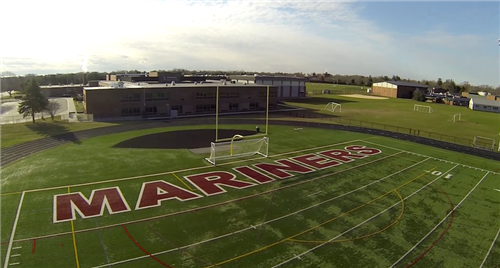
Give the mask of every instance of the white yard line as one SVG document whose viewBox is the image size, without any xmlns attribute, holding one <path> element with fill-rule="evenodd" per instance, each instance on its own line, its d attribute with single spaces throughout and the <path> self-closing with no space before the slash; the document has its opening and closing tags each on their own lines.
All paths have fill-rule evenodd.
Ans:
<svg viewBox="0 0 500 268">
<path fill-rule="evenodd" d="M 393 264 L 390 266 L 391 268 L 395 266 L 409 254 L 419 245 L 429 236 L 450 216 L 454 211 L 460 207 L 460 206 L 470 195 L 477 187 L 487 176 L 489 173 L 488 171 L 482 178 L 469 192 L 449 213 L 431 230 L 407 252 L 399 259 Z M 445 172 L 448 173 L 449 171 Z"/>
<path fill-rule="evenodd" d="M 293 255 L 296 257 L 291 258 L 280 263 L 271 268 L 278 267 L 306 254 L 315 250 L 331 242 L 340 237 L 353 230 L 375 218 L 402 202 L 402 201 L 398 201 L 398 202 L 389 207 L 359 224 L 342 233 L 331 239 L 306 251 L 298 255 Z M 433 183 L 452 170 L 458 166 L 459 165 L 456 165 L 432 181 L 423 186 L 409 195 L 403 199 L 403 201 L 409 199 L 412 196 L 419 192 Z"/>
<path fill-rule="evenodd" d="M 218 203 L 196 208 L 180 211 L 174 212 L 167 214 L 136 220 L 114 224 L 98 227 L 100 228 L 94 228 L 82 229 L 74 232 L 78 233 L 97 230 L 105 228 L 117 227 L 123 225 L 136 223 L 151 220 L 158 219 L 191 212 L 195 211 L 214 207 L 242 200 L 248 199 L 253 197 L 271 193 L 271 192 L 288 188 L 298 185 L 311 182 L 330 176 L 342 173 L 351 170 L 386 159 L 402 153 L 403 152 L 397 152 L 397 153 L 390 155 L 368 162 L 342 170 L 327 174 L 322 175 L 308 180 L 302 181 L 292 184 L 287 185 L 282 187 L 246 196 L 241 197 L 234 199 Z M 54 234 L 36 237 L 29 238 L 19 239 L 13 242 L 21 242 L 35 239 L 39 239 L 71 234 L 73 232 L 66 232 L 64 233 Z"/>
<path fill-rule="evenodd" d="M 307 195 L 307 197 L 309 197 L 323 192 L 324 191 L 320 191 Z"/>
<path fill-rule="evenodd" d="M 500 173 L 494 171 L 482 169 L 480 168 L 474 167 L 467 165 L 451 161 L 444 160 L 439 158 L 433 157 L 426 155 L 416 153 L 404 150 L 399 149 L 392 147 L 376 143 L 363 140 L 363 142 L 369 143 L 375 145 L 388 148 L 415 155 L 424 157 L 428 157 L 432 159 L 448 163 L 453 164 L 459 165 L 464 167 L 473 168 L 480 171 L 489 172 L 493 174 L 499 175 Z M 441 149 L 445 151 L 447 150 L 445 149 Z"/>
<path fill-rule="evenodd" d="M 492 250 L 496 241 L 498 238 L 500 234 L 500 227 L 495 237 L 492 242 L 490 247 L 479 268 L 482 268 L 486 262 L 486 261 Z"/>
<path fill-rule="evenodd" d="M 21 209 L 25 193 L 26 192 L 22 192 L 18 206 L 11 234 L 9 241 L 6 255 L 5 259 L 4 268 L 7 268 L 9 264 L 9 260 L 11 255 L 12 245 L 14 238 Z"/>
<path fill-rule="evenodd" d="M 246 231 L 252 229 L 256 229 L 256 227 L 271 223 L 288 217 L 302 212 L 321 205 L 339 198 L 345 196 L 363 189 L 369 186 L 384 180 L 400 173 L 416 166 L 428 160 L 430 158 L 427 158 L 417 163 L 386 176 L 380 179 L 340 195 L 321 202 L 319 203 L 291 213 L 282 216 L 256 225 L 255 226 L 251 225 L 250 227 L 209 239 L 188 245 L 172 249 L 151 254 L 154 256 L 163 254 L 183 249 L 202 244 L 216 240 Z M 104 265 L 93 267 L 94 268 L 100 268 L 108 266 L 120 264 L 141 259 L 147 258 L 150 256 L 146 255 L 138 257 L 120 261 Z"/>
<path fill-rule="evenodd" d="M 69 187 L 73 188 L 75 187 L 84 186 L 114 182 L 145 178 L 152 177 L 167 175 L 174 173 L 186 172 L 191 171 L 203 169 L 213 168 L 215 167 L 211 165 L 204 166 L 179 170 L 145 175 L 144 175 L 107 180 L 101 181 L 93 182 L 77 184 L 61 186 L 52 187 L 27 190 L 24 192 L 35 192 L 51 190 L 60 189 Z M 281 156 L 314 150 L 331 147 L 343 144 L 357 142 L 361 142 L 361 140 L 351 140 L 353 141 L 348 141 L 334 144 L 305 149 L 284 153 L 271 155 L 266 158 L 275 158 Z M 217 166 L 223 166 L 248 161 L 248 159 L 244 159 L 220 164 Z M 261 158 L 266 159 L 263 157 L 256 158 L 257 159 Z"/>
</svg>

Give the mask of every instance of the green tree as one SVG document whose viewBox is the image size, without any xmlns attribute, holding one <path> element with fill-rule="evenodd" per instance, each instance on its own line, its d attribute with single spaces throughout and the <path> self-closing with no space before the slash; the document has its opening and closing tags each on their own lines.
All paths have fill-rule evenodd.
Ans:
<svg viewBox="0 0 500 268">
<path fill-rule="evenodd" d="M 413 97 L 412 99 L 416 101 L 424 102 L 425 101 L 425 97 L 423 93 L 418 89 L 416 89 L 413 93 Z"/>
<path fill-rule="evenodd" d="M 18 112 L 25 117 L 31 115 L 34 124 L 35 122 L 35 114 L 38 113 L 43 112 L 46 108 L 48 104 L 48 100 L 42 94 L 40 90 L 40 86 L 38 84 L 35 79 L 31 79 L 31 80 L 24 90 L 23 92 L 24 96 L 19 106 Z"/>
<path fill-rule="evenodd" d="M 443 82 L 441 78 L 438 78 L 437 81 L 437 86 L 440 87 L 442 86 Z"/>
</svg>

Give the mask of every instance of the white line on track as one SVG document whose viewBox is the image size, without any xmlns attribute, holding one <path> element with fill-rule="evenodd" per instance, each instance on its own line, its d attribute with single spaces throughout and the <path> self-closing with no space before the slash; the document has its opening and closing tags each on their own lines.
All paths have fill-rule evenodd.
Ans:
<svg viewBox="0 0 500 268">
<path fill-rule="evenodd" d="M 369 186 L 377 183 L 400 173 L 416 166 L 426 161 L 431 158 L 426 158 L 426 159 L 400 170 L 392 174 L 386 176 L 378 180 L 372 182 L 363 186 L 340 195 L 310 206 L 300 210 L 290 213 L 274 219 L 255 225 L 260 226 L 280 220 L 285 218 L 302 212 L 321 205 L 334 200 L 345 196 L 363 189 Z M 256 226 L 252 226 L 250 227 L 229 233 L 216 237 L 195 243 L 188 245 L 155 253 L 150 254 L 154 256 L 172 252 L 213 241 L 222 238 L 227 237 L 231 235 L 243 232 L 251 229 Z M 93 267 L 94 268 L 98 268 L 120 264 L 141 259 L 147 258 L 150 256 L 148 255 L 137 257 L 112 263 Z"/>
<path fill-rule="evenodd" d="M 20 200 L 18 205 L 16 214 L 11 234 L 9 241 L 6 255 L 5 259 L 4 268 L 7 268 L 9 264 L 9 258 L 10 258 L 12 247 L 12 245 L 14 238 L 21 209 L 25 193 L 24 190 L 21 195 Z M 18 248 L 22 248 L 20 247 L 15 247 Z M 10 265 L 14 265 L 12 264 L 10 264 Z"/>
<path fill-rule="evenodd" d="M 368 143 L 379 146 L 384 147 L 395 150 L 412 154 L 424 157 L 428 157 L 435 160 L 439 160 L 440 161 L 441 159 L 425 155 L 419 154 L 414 153 L 409 151 L 399 149 L 392 147 L 371 142 L 367 141 L 361 141 Z M 478 170 L 495 174 L 500 174 L 500 173 L 489 170 L 487 170 L 470 166 L 455 162 L 449 161 L 449 163 L 463 166 L 464 167 L 472 168 Z M 445 150 L 444 148 L 443 150 Z"/>
<path fill-rule="evenodd" d="M 316 195 L 323 192 L 324 191 L 320 191 L 307 195 L 308 197 L 311 196 Z"/>
<path fill-rule="evenodd" d="M 319 248 L 340 237 L 353 230 L 375 218 L 389 210 L 395 206 L 402 202 L 402 201 L 398 201 L 398 202 L 394 204 L 382 211 L 366 220 L 359 224 L 342 233 L 331 239 L 304 252 L 298 255 L 298 257 L 302 256 Z M 442 177 L 445 173 L 443 173 L 443 174 L 437 177 L 437 178 L 423 186 L 409 195 L 403 199 L 403 201 L 409 199 L 412 196 L 419 192 L 433 183 Z M 278 267 L 291 261 L 295 259 L 297 257 L 295 257 L 284 261 L 272 267 L 272 268 L 277 267 Z M 458 166 L 458 164 L 450 169 L 446 172 L 447 173 L 454 169 L 454 168 Z"/>
<path fill-rule="evenodd" d="M 172 216 L 187 213 L 218 206 L 238 201 L 243 200 L 277 191 L 306 183 L 309 183 L 323 178 L 359 168 L 397 155 L 404 152 L 398 152 L 393 154 L 367 162 L 361 164 L 357 166 L 353 166 L 342 170 L 327 174 L 322 175 L 308 180 L 301 181 L 274 189 L 246 196 L 241 197 L 234 199 L 218 203 L 196 208 L 180 211 L 174 212 L 167 214 L 125 222 L 103 226 L 96 228 L 82 229 L 74 232 L 78 233 L 114 227 L 135 223 L 158 219 Z M 65 232 L 62 233 L 26 238 L 15 240 L 15 242 L 21 242 L 35 239 L 39 239 L 52 237 L 64 235 L 72 234 L 72 232 Z"/>
<path fill-rule="evenodd" d="M 477 187 L 487 176 L 489 173 L 488 171 L 482 178 L 469 192 L 449 213 L 431 230 L 407 252 L 399 259 L 393 264 L 390 266 L 391 268 L 398 264 L 419 245 L 430 235 L 451 215 L 454 211 L 460 207 L 460 206 L 470 195 Z M 449 171 L 445 172 L 448 173 Z"/>
<path fill-rule="evenodd" d="M 100 181 L 85 183 L 69 185 L 52 187 L 27 190 L 24 192 L 35 192 L 51 190 L 60 189 L 69 187 L 73 188 L 75 187 L 84 186 L 114 182 L 153 177 L 167 175 L 174 173 L 178 173 L 191 171 L 210 168 L 212 168 L 215 166 L 210 165 L 198 167 L 166 172 L 150 174 L 137 176 L 129 177 Z M 343 142 L 334 144 L 305 149 L 284 153 L 271 155 L 266 158 L 275 158 L 281 156 L 297 153 L 326 148 L 348 143 L 361 142 L 361 140 L 353 140 L 351 141 Z M 250 159 L 245 159 L 219 164 L 217 165 L 222 166 L 229 165 L 242 162 L 248 162 Z M 259 157 L 250 160 L 262 159 L 266 159 L 263 157 Z"/>
<path fill-rule="evenodd" d="M 486 262 L 486 261 L 492 250 L 496 241 L 498 238 L 500 234 L 500 227 L 495 237 L 492 242 L 490 247 L 479 268 L 482 268 Z"/>
</svg>

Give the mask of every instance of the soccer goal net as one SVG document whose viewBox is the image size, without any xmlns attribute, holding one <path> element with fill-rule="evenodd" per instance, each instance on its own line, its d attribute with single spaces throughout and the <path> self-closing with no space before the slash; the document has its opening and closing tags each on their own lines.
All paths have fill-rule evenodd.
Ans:
<svg viewBox="0 0 500 268">
<path fill-rule="evenodd" d="M 255 138 L 250 138 L 246 139 L 242 136 L 236 134 L 231 141 L 223 142 L 211 142 L 210 156 L 207 158 L 205 158 L 208 162 L 215 166 L 219 161 L 224 160 L 252 156 L 256 154 L 266 157 L 268 156 L 269 141 L 269 137 Z"/>
<path fill-rule="evenodd" d="M 415 104 L 414 107 L 414 111 L 420 112 L 431 113 L 433 112 L 432 108 L 429 106 L 427 106 Z"/>
<path fill-rule="evenodd" d="M 331 112 L 337 112 L 335 111 L 341 112 L 341 104 L 340 104 L 333 102 L 329 102 L 325 107 L 325 109 Z"/>
<path fill-rule="evenodd" d="M 459 113 L 457 114 L 455 114 L 453 118 L 453 122 L 456 122 L 461 121 L 461 114 Z"/>
<path fill-rule="evenodd" d="M 479 136 L 475 136 L 473 142 L 473 147 L 481 149 L 490 150 L 492 150 L 493 151 L 495 147 L 495 139 L 488 138 Z"/>
</svg>

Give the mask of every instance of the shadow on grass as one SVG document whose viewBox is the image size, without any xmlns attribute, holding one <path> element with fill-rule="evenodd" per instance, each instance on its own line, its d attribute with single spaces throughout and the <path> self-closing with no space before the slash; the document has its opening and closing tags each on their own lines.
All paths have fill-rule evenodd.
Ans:
<svg viewBox="0 0 500 268">
<path fill-rule="evenodd" d="M 28 128 L 32 131 L 41 135 L 45 137 L 50 137 L 55 140 L 62 141 L 67 141 L 72 142 L 76 144 L 81 144 L 81 141 L 75 136 L 73 132 L 64 125 L 57 122 L 36 122 L 34 123 L 27 123 L 26 126 Z"/>
</svg>

